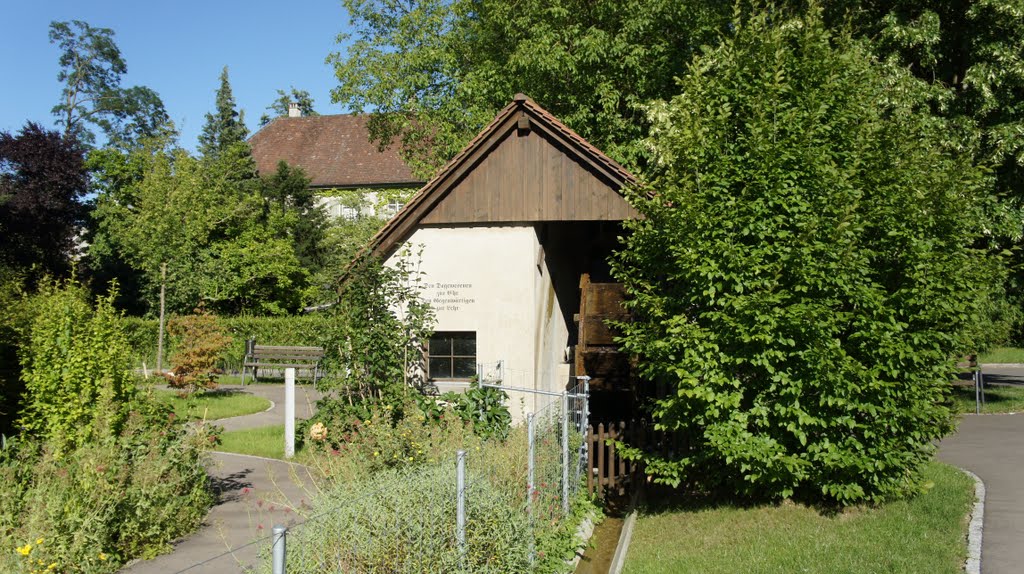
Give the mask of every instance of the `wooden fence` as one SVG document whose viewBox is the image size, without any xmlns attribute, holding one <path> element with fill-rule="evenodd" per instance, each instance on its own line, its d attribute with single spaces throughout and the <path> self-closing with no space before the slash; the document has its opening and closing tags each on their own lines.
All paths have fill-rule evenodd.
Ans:
<svg viewBox="0 0 1024 574">
<path fill-rule="evenodd" d="M 626 460 L 616 447 L 616 441 L 623 441 L 628 445 L 643 448 L 645 451 L 671 455 L 686 447 L 682 435 L 652 430 L 648 422 L 631 420 L 608 423 L 599 423 L 596 428 L 590 424 L 587 429 L 588 455 L 587 489 L 589 493 L 602 497 L 614 494 L 623 495 L 633 485 L 643 478 L 643 462 Z"/>
</svg>

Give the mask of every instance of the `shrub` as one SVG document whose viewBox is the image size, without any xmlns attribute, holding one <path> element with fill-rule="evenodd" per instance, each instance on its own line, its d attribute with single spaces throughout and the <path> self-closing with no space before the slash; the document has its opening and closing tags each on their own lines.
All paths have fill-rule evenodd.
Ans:
<svg viewBox="0 0 1024 574">
<path fill-rule="evenodd" d="M 216 317 L 198 308 L 195 314 L 187 316 L 174 318 L 168 325 L 168 331 L 177 341 L 176 350 L 170 359 L 174 367 L 166 376 L 170 386 L 181 390 L 185 396 L 199 390 L 216 388 L 215 374 L 221 371 L 217 367 L 218 360 L 222 352 L 230 344 L 231 339 L 225 335 Z"/>
<path fill-rule="evenodd" d="M 127 342 L 119 324 L 119 315 L 113 308 L 114 294 L 98 299 L 93 309 L 84 289 L 70 281 L 63 284 L 43 285 L 35 305 L 37 311 L 31 327 L 29 344 L 22 349 L 21 360 L 26 393 L 19 424 L 25 431 L 43 438 L 59 452 L 83 444 L 94 437 L 117 434 L 127 414 L 126 403 L 134 392 L 134 381 L 127 369 Z"/>
<path fill-rule="evenodd" d="M 456 468 L 450 458 L 447 463 L 383 471 L 362 482 L 340 481 L 316 498 L 310 513 L 318 518 L 295 529 L 289 541 L 289 571 L 312 572 L 384 571 L 389 572 L 459 571 L 459 554 L 455 536 L 456 516 Z M 509 501 L 507 495 L 483 477 L 475 477 L 467 489 L 467 514 L 465 571 L 502 573 L 530 571 L 528 552 L 531 545 L 527 518 L 520 505 Z"/>
<path fill-rule="evenodd" d="M 508 397 L 505 392 L 495 388 L 483 387 L 474 379 L 465 392 L 448 392 L 438 397 L 419 394 L 415 395 L 416 401 L 423 413 L 430 419 L 438 420 L 449 410 L 459 417 L 463 422 L 471 424 L 476 435 L 486 439 L 491 438 L 506 438 L 511 422 L 511 415 L 506 404 Z"/>
<path fill-rule="evenodd" d="M 210 440 L 207 434 L 172 422 L 169 410 L 139 396 L 119 434 L 83 444 L 72 450 L 65 450 L 65 444 L 27 439 L 0 452 L 0 478 L 6 486 L 0 492 L 0 544 L 10 550 L 0 553 L 0 569 L 6 572 L 115 572 L 127 559 L 152 556 L 168 549 L 170 541 L 197 528 L 214 500 L 207 483 L 203 453 Z"/>
<path fill-rule="evenodd" d="M 732 26 L 722 44 L 696 60 L 680 83 L 680 96 L 650 106 L 651 146 L 658 161 L 651 190 L 635 190 L 629 198 L 645 217 L 632 222 L 613 271 L 625 284 L 635 322 L 623 325 L 623 347 L 638 356 L 641 376 L 668 385 L 669 392 L 651 407 L 657 428 L 682 434 L 688 447 L 668 456 L 631 449 L 658 481 L 673 484 L 687 482 L 744 496 L 775 498 L 794 497 L 848 505 L 916 492 L 935 441 L 953 429 L 949 384 L 956 359 L 971 343 L 963 332 L 1002 281 L 998 262 L 976 246 L 990 205 L 988 174 L 974 163 L 974 143 L 950 123 L 930 114 L 933 93 L 904 70 L 877 60 L 855 40 L 827 33 L 816 8 L 804 17 L 789 17 L 782 9 L 764 9 Z"/>
</svg>

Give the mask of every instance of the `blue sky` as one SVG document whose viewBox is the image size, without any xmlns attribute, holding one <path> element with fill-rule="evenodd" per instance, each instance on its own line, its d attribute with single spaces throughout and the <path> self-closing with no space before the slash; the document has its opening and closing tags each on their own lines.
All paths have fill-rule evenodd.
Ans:
<svg viewBox="0 0 1024 574">
<path fill-rule="evenodd" d="M 84 20 L 93 26 L 111 28 L 128 67 L 123 86 L 144 85 L 157 91 L 181 134 L 180 144 L 193 151 L 206 113 L 212 110 L 221 67 L 228 65 L 231 84 L 238 106 L 245 111 L 247 125 L 254 132 L 259 118 L 276 95 L 276 90 L 293 86 L 310 92 L 321 115 L 346 111 L 330 102 L 330 89 L 336 84 L 332 69 L 323 62 L 330 52 L 340 50 L 335 37 L 346 30 L 350 19 L 338 0 L 303 0 L 299 2 L 272 2 L 264 0 L 177 0 L 170 2 L 114 0 L 0 0 L 0 131 L 17 131 L 28 119 L 52 127 L 53 119 L 50 110 L 59 98 L 61 87 L 56 80 L 58 51 L 48 40 L 48 25 L 53 20 Z"/>
</svg>

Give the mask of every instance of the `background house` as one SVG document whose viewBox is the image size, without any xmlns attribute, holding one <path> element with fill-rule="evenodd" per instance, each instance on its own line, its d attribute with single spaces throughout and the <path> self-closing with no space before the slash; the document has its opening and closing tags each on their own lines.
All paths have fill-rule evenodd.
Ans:
<svg viewBox="0 0 1024 574">
<path fill-rule="evenodd" d="M 249 140 L 257 169 L 262 176 L 273 173 L 282 159 L 291 166 L 301 168 L 311 180 L 311 187 L 316 189 L 327 214 L 333 217 L 354 218 L 361 214 L 376 214 L 386 218 L 397 212 L 406 198 L 425 182 L 414 177 L 394 146 L 381 151 L 375 142 L 370 142 L 367 124 L 370 116 L 346 114 L 302 117 L 294 107 L 289 116 L 276 118 L 258 131 Z"/>
</svg>

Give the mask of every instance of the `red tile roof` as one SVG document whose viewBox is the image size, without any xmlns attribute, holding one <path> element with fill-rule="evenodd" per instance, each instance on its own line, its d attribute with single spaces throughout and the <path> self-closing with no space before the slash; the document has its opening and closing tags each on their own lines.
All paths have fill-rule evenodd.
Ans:
<svg viewBox="0 0 1024 574">
<path fill-rule="evenodd" d="M 280 160 L 303 169 L 314 187 L 362 187 L 417 186 L 424 182 L 415 178 L 400 157 L 395 145 L 382 152 L 378 151 L 377 144 L 369 141 L 367 126 L 369 115 L 337 115 L 277 118 L 254 134 L 249 140 L 258 171 L 265 175 L 275 171 Z"/>
</svg>

